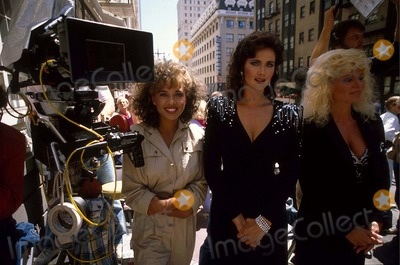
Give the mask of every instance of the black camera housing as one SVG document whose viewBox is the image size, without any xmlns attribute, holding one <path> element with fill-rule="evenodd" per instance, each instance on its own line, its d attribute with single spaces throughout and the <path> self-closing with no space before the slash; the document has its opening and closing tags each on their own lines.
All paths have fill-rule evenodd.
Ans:
<svg viewBox="0 0 400 265">
<path fill-rule="evenodd" d="M 46 85 L 46 92 L 30 92 L 26 93 L 32 100 L 37 111 L 42 117 L 47 116 L 47 123 L 41 117 L 31 123 L 31 133 L 35 157 L 46 165 L 52 167 L 54 163 L 50 146 L 54 142 L 58 143 L 62 152 L 67 156 L 75 150 L 86 149 L 88 143 L 99 139 L 99 135 L 104 139 L 102 144 L 95 145 L 84 152 L 84 158 L 105 154 L 107 148 L 103 144 L 108 145 L 112 151 L 120 150 L 127 152 L 136 166 L 144 166 L 141 145 L 144 137 L 135 132 L 122 133 L 105 123 L 95 121 L 104 106 L 98 99 L 98 92 L 94 89 L 99 85 L 106 85 L 118 83 L 149 82 L 154 81 L 154 58 L 152 33 L 70 17 L 61 17 L 56 19 L 52 19 L 40 25 L 32 30 L 28 47 L 23 52 L 20 59 L 13 64 L 11 92 L 18 93 L 21 87 L 36 85 Z M 20 82 L 20 73 L 26 73 L 30 79 Z M 89 90 L 81 91 L 80 87 L 89 87 Z M 52 108 L 57 106 L 57 112 Z"/>
</svg>

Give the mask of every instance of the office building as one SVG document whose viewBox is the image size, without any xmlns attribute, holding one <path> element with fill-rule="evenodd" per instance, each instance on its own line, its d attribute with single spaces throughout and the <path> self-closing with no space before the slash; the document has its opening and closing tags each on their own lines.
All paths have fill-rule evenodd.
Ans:
<svg viewBox="0 0 400 265">
<path fill-rule="evenodd" d="M 253 1 L 239 0 L 237 1 L 234 0 L 230 1 L 213 1 L 193 26 L 190 36 L 190 41 L 194 46 L 194 51 L 190 66 L 195 73 L 205 82 L 208 87 L 208 92 L 210 93 L 216 90 L 221 90 L 224 86 L 226 82 L 227 71 L 230 58 L 238 42 L 250 33 L 254 31 L 254 8 Z"/>
</svg>

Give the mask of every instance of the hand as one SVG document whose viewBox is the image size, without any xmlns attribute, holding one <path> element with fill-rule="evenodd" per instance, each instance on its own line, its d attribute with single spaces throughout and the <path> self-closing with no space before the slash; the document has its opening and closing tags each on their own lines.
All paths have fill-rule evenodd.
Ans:
<svg viewBox="0 0 400 265">
<path fill-rule="evenodd" d="M 180 210 L 175 207 L 173 202 L 175 198 L 164 199 L 160 199 L 156 196 L 154 196 L 151 201 L 149 207 L 148 211 L 148 215 L 161 214 L 162 214 L 174 217 L 182 218 L 186 218 L 192 215 L 193 213 L 193 208 L 183 211 Z"/>
<path fill-rule="evenodd" d="M 371 223 L 370 230 L 370 231 L 376 233 L 376 234 L 380 234 L 381 227 L 382 226 L 378 224 L 378 223 L 374 221 Z"/>
<path fill-rule="evenodd" d="M 193 209 L 191 208 L 187 210 L 181 210 L 175 207 L 174 200 L 176 200 L 176 198 L 171 198 L 166 200 L 167 201 L 167 205 L 165 210 L 163 214 L 165 214 L 172 217 L 185 218 L 189 217 L 189 216 L 193 215 Z"/>
<path fill-rule="evenodd" d="M 233 219 L 232 220 L 236 227 L 238 232 L 245 226 L 246 222 L 242 214 L 239 214 L 238 216 Z"/>
<path fill-rule="evenodd" d="M 165 200 L 161 200 L 158 196 L 154 196 L 150 202 L 147 212 L 148 215 L 152 215 L 156 214 L 161 213 L 166 209 L 167 205 L 168 202 Z"/>
<path fill-rule="evenodd" d="M 364 253 L 368 252 L 370 250 L 377 244 L 381 244 L 383 243 L 382 238 L 382 236 L 372 230 L 377 228 L 376 227 L 374 223 L 369 230 L 360 227 L 356 227 L 347 234 L 346 237 L 353 245 L 356 252 L 357 253 L 364 251 Z"/>
<path fill-rule="evenodd" d="M 248 218 L 244 221 L 246 221 L 246 223 L 242 228 L 237 235 L 237 236 L 240 240 L 242 242 L 254 248 L 258 246 L 259 245 L 261 240 L 265 234 L 255 221 L 255 219 Z"/>
<path fill-rule="evenodd" d="M 324 17 L 324 24 L 323 28 L 330 32 L 333 30 L 334 24 L 334 18 L 335 20 L 334 11 L 334 6 L 332 6 L 325 12 Z"/>
</svg>

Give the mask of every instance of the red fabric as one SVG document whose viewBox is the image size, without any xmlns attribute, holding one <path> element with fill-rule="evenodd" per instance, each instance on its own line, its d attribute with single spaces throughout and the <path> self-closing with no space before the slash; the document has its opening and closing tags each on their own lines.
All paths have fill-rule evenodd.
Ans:
<svg viewBox="0 0 400 265">
<path fill-rule="evenodd" d="M 0 220 L 11 216 L 19 207 L 22 203 L 23 199 L 24 177 L 24 167 L 26 151 L 26 143 L 24 135 L 14 128 L 0 122 Z"/>
</svg>

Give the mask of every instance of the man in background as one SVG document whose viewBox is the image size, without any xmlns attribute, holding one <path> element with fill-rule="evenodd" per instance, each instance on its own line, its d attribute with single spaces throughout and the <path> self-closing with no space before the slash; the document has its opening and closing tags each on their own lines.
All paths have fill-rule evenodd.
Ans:
<svg viewBox="0 0 400 265">
<path fill-rule="evenodd" d="M 24 177 L 24 168 L 26 149 L 26 143 L 25 136 L 16 129 L 10 126 L 0 122 L 0 166 L 1 170 L 0 179 L 0 251 L 1 263 L 6 265 L 17 264 L 16 257 L 15 244 L 18 238 L 16 231 L 16 220 L 11 216 L 21 205 L 23 201 Z M 4 89 L 0 85 L 0 121 L 3 113 L 3 108 L 6 108 L 7 104 L 7 94 Z"/>
</svg>

